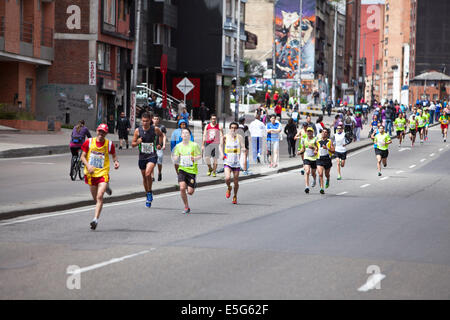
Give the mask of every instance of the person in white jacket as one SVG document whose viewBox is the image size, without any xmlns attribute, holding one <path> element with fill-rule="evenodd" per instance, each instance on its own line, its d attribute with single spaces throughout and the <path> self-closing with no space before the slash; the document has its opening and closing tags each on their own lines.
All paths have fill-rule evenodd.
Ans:
<svg viewBox="0 0 450 320">
<path fill-rule="evenodd" d="M 255 116 L 255 120 L 250 123 L 249 128 L 250 133 L 251 137 L 252 147 L 252 157 L 254 162 L 257 163 L 256 162 L 260 163 L 261 161 L 261 157 L 263 146 L 262 148 L 264 139 L 266 136 L 266 127 L 264 124 L 260 119 L 261 116 L 258 112 Z"/>
</svg>

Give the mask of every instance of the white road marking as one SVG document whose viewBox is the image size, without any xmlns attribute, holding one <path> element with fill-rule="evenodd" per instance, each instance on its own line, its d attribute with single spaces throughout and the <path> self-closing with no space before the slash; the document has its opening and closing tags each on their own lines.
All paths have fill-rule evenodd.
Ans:
<svg viewBox="0 0 450 320">
<path fill-rule="evenodd" d="M 39 162 L 38 162 L 20 162 L 23 164 L 29 164 L 44 165 L 55 165 L 56 163 Z"/>
<path fill-rule="evenodd" d="M 400 174 L 405 172 L 402 170 L 400 170 L 396 172 L 396 174 Z"/>
<path fill-rule="evenodd" d="M 365 188 L 371 185 L 369 184 L 365 184 L 359 187 L 361 188 Z"/>
<path fill-rule="evenodd" d="M 425 159 L 421 159 L 420 162 L 423 162 L 427 160 L 424 158 Z"/>
<path fill-rule="evenodd" d="M 405 148 L 402 148 L 398 151 L 401 152 L 402 152 L 406 150 L 411 150 L 411 148 L 407 147 L 403 147 Z"/>
<path fill-rule="evenodd" d="M 380 273 L 376 273 L 378 274 L 371 275 L 368 279 L 366 283 L 357 290 L 361 292 L 366 292 L 373 289 L 379 284 L 381 280 L 383 280 L 386 276 Z"/>
<path fill-rule="evenodd" d="M 12 161 L 21 160 L 36 159 L 52 157 L 67 157 L 67 154 L 70 154 L 70 152 L 67 153 L 59 154 L 48 155 L 38 156 L 23 157 L 7 158 L 0 158 L 0 161 Z"/>
<path fill-rule="evenodd" d="M 151 248 L 150 250 L 146 250 L 133 254 L 118 258 L 114 258 L 108 261 L 92 265 L 93 266 L 83 267 L 85 268 L 76 269 L 73 271 L 67 273 L 72 275 L 77 274 L 81 274 L 81 273 L 101 268 L 111 264 L 118 263 L 131 258 L 137 257 L 137 256 L 149 253 L 151 251 L 156 250 L 156 248 Z"/>
<path fill-rule="evenodd" d="M 430 157 L 433 157 L 435 154 L 436 153 L 432 153 L 431 152 Z"/>
<path fill-rule="evenodd" d="M 10 225 L 38 220 L 48 218 L 73 214 L 94 210 L 95 205 L 91 205 L 93 206 L 89 206 L 71 210 L 67 210 L 62 212 L 50 214 L 35 216 L 34 217 L 14 220 L 2 223 L 0 223 L 0 227 Z M 293 170 L 291 171 L 285 172 L 274 175 L 270 175 L 244 181 L 240 182 L 240 184 L 246 184 L 256 182 L 262 180 L 273 178 L 281 177 L 285 175 L 290 174 L 297 173 Z M 142 202 L 142 198 L 138 199 L 128 200 L 105 204 L 102 206 L 105 208 L 130 204 Z M 221 184 L 220 185 L 208 186 L 198 188 L 195 192 L 205 191 L 224 188 Z M 175 196 L 179 196 L 179 191 L 178 191 L 168 193 L 154 196 L 154 199 L 160 199 Z"/>
<path fill-rule="evenodd" d="M 382 178 L 379 180 L 383 181 L 388 179 L 390 177 L 388 176 Z"/>
<path fill-rule="evenodd" d="M 444 149 L 442 148 L 440 148 L 439 151 L 440 152 Z"/>
<path fill-rule="evenodd" d="M 409 167 L 409 168 L 413 168 L 417 166 L 414 164 L 410 166 Z"/>
<path fill-rule="evenodd" d="M 343 195 L 349 193 L 345 191 L 344 192 L 338 193 L 337 196 Z"/>
</svg>

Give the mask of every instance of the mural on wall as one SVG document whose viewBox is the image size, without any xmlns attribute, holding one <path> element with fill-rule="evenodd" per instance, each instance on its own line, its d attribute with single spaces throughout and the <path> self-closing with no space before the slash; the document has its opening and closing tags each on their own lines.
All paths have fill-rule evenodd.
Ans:
<svg viewBox="0 0 450 320">
<path fill-rule="evenodd" d="M 276 79 L 295 79 L 298 73 L 299 55 L 299 1 L 287 0 L 279 0 L 275 7 L 275 47 Z M 314 79 L 314 73 L 315 43 L 314 35 L 315 13 L 316 0 L 303 0 L 303 17 L 301 26 L 302 38 L 301 71 L 302 75 L 302 79 Z"/>
</svg>

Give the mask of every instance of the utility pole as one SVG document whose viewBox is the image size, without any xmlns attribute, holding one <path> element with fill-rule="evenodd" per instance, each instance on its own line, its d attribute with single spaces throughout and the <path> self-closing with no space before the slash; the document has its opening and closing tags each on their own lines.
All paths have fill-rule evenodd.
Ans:
<svg viewBox="0 0 450 320">
<path fill-rule="evenodd" d="M 304 1 L 300 0 L 299 6 L 299 24 L 298 28 L 299 34 L 299 47 L 298 68 L 297 70 L 298 74 L 298 97 L 299 109 L 301 109 L 301 91 L 302 87 L 301 78 L 301 72 L 302 52 L 302 28 L 303 8 L 303 2 Z"/>
<path fill-rule="evenodd" d="M 272 55 L 272 78 L 274 82 L 273 87 L 274 89 L 276 86 L 276 60 L 275 62 L 276 56 L 276 30 L 275 26 L 276 18 L 276 5 L 278 1 L 279 0 L 274 0 L 273 17 L 273 36 Z"/>
<path fill-rule="evenodd" d="M 238 122 L 239 116 L 239 90 L 238 90 L 240 83 L 240 28 L 241 4 L 241 0 L 238 0 L 237 17 L 237 28 L 236 59 L 236 73 L 235 104 L 235 121 Z"/>
<path fill-rule="evenodd" d="M 332 85 L 332 105 L 336 107 L 335 102 L 336 104 L 336 66 L 337 46 L 337 23 L 338 11 L 337 7 L 338 3 L 334 2 L 335 17 L 334 26 L 334 34 L 333 55 L 333 64 Z"/>
<path fill-rule="evenodd" d="M 371 94 L 371 104 L 373 107 L 374 103 L 374 67 L 375 69 L 374 62 L 375 48 L 375 44 L 372 44 L 372 77 Z"/>
<path fill-rule="evenodd" d="M 138 64 L 139 50 L 140 28 L 141 4 L 141 0 L 137 0 L 136 15 L 136 28 L 134 52 L 133 63 L 133 74 L 131 86 L 131 101 L 130 120 L 131 127 L 132 133 L 135 129 L 136 115 L 136 91 L 138 72 Z M 147 85 L 148 87 L 148 82 Z"/>
</svg>

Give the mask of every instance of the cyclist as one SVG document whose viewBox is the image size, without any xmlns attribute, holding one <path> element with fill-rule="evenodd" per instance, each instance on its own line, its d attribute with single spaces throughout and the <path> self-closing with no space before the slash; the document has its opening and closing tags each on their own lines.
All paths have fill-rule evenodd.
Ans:
<svg viewBox="0 0 450 320">
<path fill-rule="evenodd" d="M 72 171 L 72 167 L 75 162 L 77 159 L 82 146 L 86 138 L 90 138 L 92 137 L 90 132 L 86 126 L 85 127 L 85 122 L 84 120 L 80 120 L 76 126 L 73 129 L 71 136 L 71 140 L 69 144 L 70 149 L 72 154 L 71 171 Z"/>
</svg>

